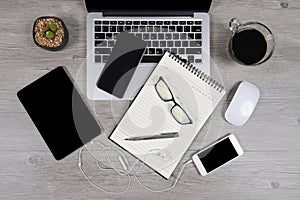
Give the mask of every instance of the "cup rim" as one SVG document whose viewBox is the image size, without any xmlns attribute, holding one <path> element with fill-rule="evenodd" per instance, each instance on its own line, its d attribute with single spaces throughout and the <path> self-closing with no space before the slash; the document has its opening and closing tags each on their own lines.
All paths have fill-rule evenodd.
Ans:
<svg viewBox="0 0 300 200">
<path fill-rule="evenodd" d="M 272 56 L 275 49 L 275 40 L 273 32 L 265 25 L 259 22 L 255 21 L 247 21 L 249 22 L 242 23 L 232 35 L 230 39 L 229 45 L 231 57 L 239 63 L 244 65 L 247 66 L 256 66 L 261 64 L 267 61 Z M 253 24 L 259 25 L 265 28 L 272 36 L 272 41 L 274 45 L 273 45 L 271 50 L 268 56 L 256 63 L 251 64 L 247 64 L 241 61 L 237 58 L 236 57 L 233 52 L 232 47 L 232 40 L 234 36 L 242 30 L 247 30 L 251 28 L 249 28 L 243 29 L 243 27 L 248 25 L 252 25 Z M 240 27 L 242 27 L 242 28 L 240 31 Z M 260 32 L 262 31 L 260 31 L 256 29 L 256 30 Z M 265 38 L 266 38 L 264 34 L 263 34 Z M 253 28 L 251 29 L 255 29 L 256 28 Z"/>
</svg>

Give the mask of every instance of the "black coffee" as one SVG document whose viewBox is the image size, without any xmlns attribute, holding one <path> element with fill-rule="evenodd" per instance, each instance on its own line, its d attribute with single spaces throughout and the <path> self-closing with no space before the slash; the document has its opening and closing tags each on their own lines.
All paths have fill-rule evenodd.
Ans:
<svg viewBox="0 0 300 200">
<path fill-rule="evenodd" d="M 245 64 L 249 65 L 257 63 L 265 56 L 267 49 L 267 43 L 263 34 L 258 31 L 259 30 L 251 29 L 247 29 L 249 30 L 244 30 L 234 35 L 232 41 L 232 50 L 234 54 L 235 57 Z"/>
</svg>

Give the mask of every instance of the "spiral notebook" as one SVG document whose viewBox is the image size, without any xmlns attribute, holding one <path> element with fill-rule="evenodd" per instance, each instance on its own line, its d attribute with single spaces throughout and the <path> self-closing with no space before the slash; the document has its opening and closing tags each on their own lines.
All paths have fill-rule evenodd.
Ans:
<svg viewBox="0 0 300 200">
<path fill-rule="evenodd" d="M 185 62 L 180 58 L 166 51 L 162 58 L 136 97 L 123 117 L 110 136 L 111 140 L 132 154 L 165 178 L 169 179 L 176 167 L 196 136 L 199 132 L 222 98 L 225 93 L 224 87 L 212 78 L 207 75 L 198 68 L 190 64 Z M 178 132 L 179 136 L 174 138 L 133 141 L 124 140 L 127 138 L 141 136 L 156 135 L 170 132 Z M 163 88 L 161 84 L 164 84 Z"/>
</svg>

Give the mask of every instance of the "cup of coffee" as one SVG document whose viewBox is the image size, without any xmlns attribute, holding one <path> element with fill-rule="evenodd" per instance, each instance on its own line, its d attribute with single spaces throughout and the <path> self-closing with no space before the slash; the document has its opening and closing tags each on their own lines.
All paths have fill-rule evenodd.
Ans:
<svg viewBox="0 0 300 200">
<path fill-rule="evenodd" d="M 260 64 L 264 62 L 270 58 L 274 50 L 275 42 L 274 37 L 271 31 L 264 25 L 258 22 L 249 22 L 241 24 L 239 20 L 235 18 L 232 18 L 229 24 L 229 27 L 232 33 L 230 40 L 229 47 L 229 51 L 234 60 L 235 60 L 242 64 L 247 65 L 256 65 Z"/>
</svg>

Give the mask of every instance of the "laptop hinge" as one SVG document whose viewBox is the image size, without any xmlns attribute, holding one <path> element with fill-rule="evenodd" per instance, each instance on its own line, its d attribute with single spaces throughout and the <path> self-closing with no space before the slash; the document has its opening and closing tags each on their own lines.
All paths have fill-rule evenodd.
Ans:
<svg viewBox="0 0 300 200">
<path fill-rule="evenodd" d="M 105 11 L 104 13 L 103 11 L 103 16 L 193 16 L 194 14 L 194 12 L 190 11 L 116 11 Z"/>
</svg>

